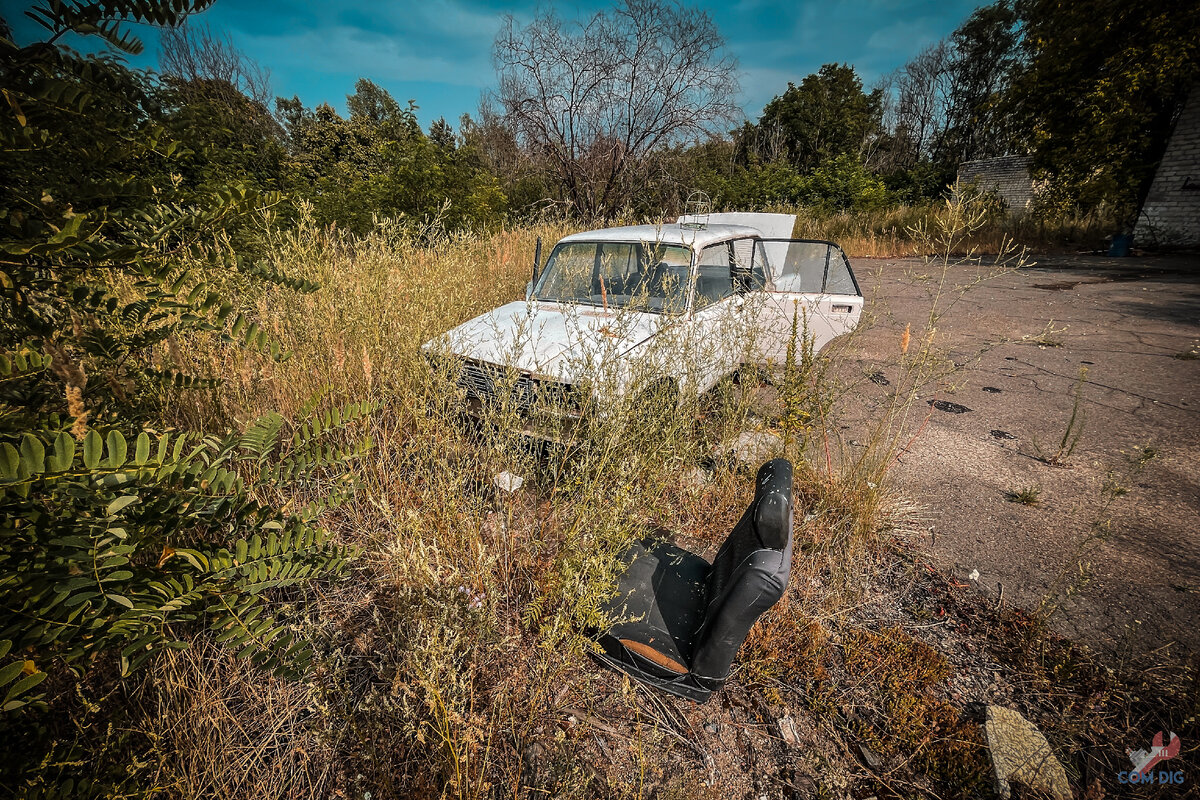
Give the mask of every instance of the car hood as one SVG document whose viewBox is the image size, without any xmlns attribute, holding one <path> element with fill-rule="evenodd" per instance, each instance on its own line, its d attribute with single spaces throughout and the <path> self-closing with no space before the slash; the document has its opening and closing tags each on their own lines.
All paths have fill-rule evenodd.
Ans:
<svg viewBox="0 0 1200 800">
<path fill-rule="evenodd" d="M 479 361 L 513 366 L 536 375 L 571 382 L 588 368 L 589 363 L 600 363 L 625 354 L 657 333 L 673 319 L 669 316 L 625 310 L 606 310 L 599 307 L 528 301 L 515 301 L 464 323 L 425 345 L 427 351 L 447 351 L 459 356 Z"/>
</svg>

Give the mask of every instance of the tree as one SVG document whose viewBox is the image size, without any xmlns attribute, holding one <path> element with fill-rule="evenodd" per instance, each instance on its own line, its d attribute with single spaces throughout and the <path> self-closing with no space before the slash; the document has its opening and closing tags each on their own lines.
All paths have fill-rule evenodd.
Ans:
<svg viewBox="0 0 1200 800">
<path fill-rule="evenodd" d="M 800 170 L 807 172 L 828 161 L 847 153 L 860 158 L 882 132 L 882 93 L 879 89 L 865 94 L 862 82 L 852 66 L 826 63 L 817 73 L 807 76 L 798 87 L 790 83 L 787 90 L 767 104 L 757 126 L 760 136 L 780 135 L 789 161 Z"/>
<path fill-rule="evenodd" d="M 289 141 L 291 187 L 297 196 L 311 201 L 317 222 L 336 224 L 360 234 L 371 229 L 375 217 L 439 218 L 444 224 L 455 228 L 489 224 L 496 219 L 506 201 L 493 176 L 484 168 L 472 147 L 455 147 L 453 131 L 444 123 L 432 126 L 438 140 L 425 136 L 417 122 L 414 104 L 402 108 L 386 90 L 367 79 L 359 79 L 346 103 L 351 115 L 346 119 L 326 104 L 307 110 L 297 98 L 278 101 L 277 107 Z"/>
<path fill-rule="evenodd" d="M 381 140 L 393 142 L 405 140 L 421 134 L 415 112 L 417 107 L 411 100 L 407 108 L 403 108 L 387 91 L 367 78 L 359 78 L 355 84 L 355 92 L 347 97 L 347 108 L 350 114 L 350 122 L 365 126 Z"/>
<path fill-rule="evenodd" d="M 895 73 L 891 78 L 895 99 L 889 111 L 893 139 L 891 145 L 892 166 L 908 169 L 934 157 L 945 130 L 949 113 L 952 78 L 952 49 L 943 41 L 927 47 Z"/>
<path fill-rule="evenodd" d="M 482 170 L 496 177 L 505 196 L 508 214 L 519 216 L 541 213 L 545 208 L 565 202 L 556 193 L 553 167 L 544 155 L 522 145 L 513 124 L 500 113 L 485 97 L 480 106 L 477 120 L 465 114 L 460 118 L 459 131 L 463 146 L 471 152 Z"/>
<path fill-rule="evenodd" d="M 495 41 L 494 58 L 498 76 L 497 100 L 520 143 L 549 164 L 563 198 L 581 215 L 608 218 L 636 193 L 649 168 L 647 157 L 657 149 L 699 138 L 730 123 L 739 113 L 734 101 L 738 89 L 733 58 L 724 53 L 724 41 L 708 14 L 672 0 L 627 0 L 622 4 L 594 16 L 585 24 L 567 25 L 549 10 L 523 28 L 508 16 Z"/>
<path fill-rule="evenodd" d="M 887 79 L 887 92 L 893 96 L 887 114 L 893 138 L 889 146 L 890 168 L 912 170 L 927 161 L 948 171 L 964 161 L 1003 155 L 1012 151 L 1011 122 L 999 103 L 1008 89 L 1018 60 L 1016 16 L 1008 0 L 1003 1 L 977 9 L 950 37 L 926 48 Z"/>
<path fill-rule="evenodd" d="M 160 36 L 160 69 L 163 75 L 175 76 L 185 83 L 194 85 L 202 91 L 205 84 L 214 83 L 228 87 L 260 106 L 266 107 L 272 96 L 268 71 L 256 64 L 237 48 L 228 34 L 222 35 L 214 33 L 208 25 L 196 26 L 185 20 L 181 24 L 163 29 Z"/>
<path fill-rule="evenodd" d="M 196 150 L 181 166 L 180 174 L 188 188 L 210 188 L 236 179 L 263 190 L 281 189 L 284 151 L 282 145 L 283 130 L 270 112 L 271 92 L 268 73 L 236 48 L 230 36 L 216 34 L 207 26 L 196 26 L 186 20 L 180 24 L 161 31 L 160 77 L 152 93 L 158 107 L 155 114 L 173 137 L 189 141 Z"/>
<path fill-rule="evenodd" d="M 457 146 L 455 135 L 451 126 L 445 121 L 444 117 L 440 117 L 430 125 L 429 137 L 432 142 L 444 150 L 451 151 Z"/>
<path fill-rule="evenodd" d="M 1146 0 L 1136 3 L 1108 0 L 1072 4 L 1048 0 L 1020 0 L 1016 6 L 1021 22 L 1022 64 L 1006 97 L 1004 112 L 1012 114 L 1021 143 L 1033 153 L 1035 170 L 1048 181 L 1047 203 L 1062 207 L 1094 208 L 1106 202 L 1130 226 L 1151 183 L 1187 94 L 1196 84 L 1200 54 L 1200 5 L 1169 0 Z"/>
<path fill-rule="evenodd" d="M 1002 100 L 1010 88 L 1015 71 L 1020 62 L 1017 16 L 1009 0 L 977 8 L 951 36 L 950 82 L 945 127 L 937 147 L 937 161 L 954 166 L 964 161 L 1000 156 L 1010 153 L 1013 147 L 1012 121 L 1003 108 Z"/>
<path fill-rule="evenodd" d="M 286 357 L 251 316 L 216 287 L 232 277 L 248 291 L 265 283 L 309 292 L 316 287 L 205 245 L 217 233 L 279 200 L 235 183 L 202 192 L 182 191 L 169 176 L 190 145 L 172 138 L 147 112 L 143 81 L 114 54 L 80 55 L 56 43 L 66 34 L 98 35 L 122 53 L 138 53 L 142 45 L 122 29 L 126 21 L 170 26 L 208 3 L 107 1 L 65 4 L 47 0 L 31 13 L 47 30 L 48 39 L 21 47 L 0 36 L 0 77 L 8 107 L 0 117 L 0 169 L 8 178 L 0 189 L 0 609 L 0 649 L 37 665 L 33 677 L 53 672 L 60 690 L 98 666 L 125 675 L 164 649 L 186 647 L 188 634 L 208 625 L 241 656 L 284 673 L 306 671 L 311 652 L 305 638 L 275 614 L 268 591 L 341 570 L 349 553 L 313 525 L 318 507 L 289 512 L 259 501 L 287 485 L 308 485 L 316 473 L 339 484 L 338 497 L 352 486 L 342 463 L 355 455 L 304 422 L 269 414 L 238 434 L 164 429 L 160 405 L 177 390 L 216 385 L 214 379 L 187 373 L 177 344 L 192 336 L 213 336 L 273 358 Z M 318 414 L 337 431 L 370 410 L 361 405 Z M 15 723 L 6 702 L 0 727 Z"/>
</svg>

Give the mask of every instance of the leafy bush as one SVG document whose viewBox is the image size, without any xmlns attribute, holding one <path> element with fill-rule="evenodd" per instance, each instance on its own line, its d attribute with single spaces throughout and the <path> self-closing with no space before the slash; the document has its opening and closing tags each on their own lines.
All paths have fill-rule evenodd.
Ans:
<svg viewBox="0 0 1200 800">
<path fill-rule="evenodd" d="M 882 181 L 867 170 L 857 157 L 844 154 L 822 164 L 806 178 L 800 200 L 808 205 L 827 211 L 864 211 L 882 208 L 891 202 L 891 198 Z"/>
<path fill-rule="evenodd" d="M 765 164 L 753 164 L 743 169 L 738 169 L 729 175 L 711 174 L 699 176 L 698 185 L 716 199 L 721 206 L 739 210 L 757 208 L 773 204 L 798 202 L 805 189 L 805 181 L 792 166 L 783 161 L 775 161 Z"/>
<path fill-rule="evenodd" d="M 948 186 L 954 183 L 956 176 L 956 170 L 931 162 L 922 162 L 910 168 L 893 172 L 882 177 L 883 181 L 897 203 L 920 204 L 940 197 Z"/>
<path fill-rule="evenodd" d="M 755 163 L 726 175 L 709 172 L 699 177 L 698 184 L 724 207 L 741 210 L 788 204 L 805 206 L 823 213 L 876 210 L 892 204 L 893 198 L 881 180 L 866 169 L 856 156 L 842 155 L 824 163 L 807 175 L 800 174 L 787 162 L 779 160 L 764 164 Z"/>
<path fill-rule="evenodd" d="M 277 416 L 261 419 L 243 435 L 219 438 L 165 433 L 154 438 L 144 429 L 130 443 L 115 425 L 103 437 L 93 428 L 78 443 L 67 431 L 59 431 L 48 445 L 49 428 L 23 433 L 19 448 L 9 441 L 0 444 L 0 503 L 4 517 L 0 567 L 0 596 L 10 614 L 0 634 L 42 662 L 54 655 L 69 663 L 119 652 L 122 674 L 127 674 L 164 647 L 186 647 L 180 629 L 168 625 L 206 619 L 222 641 L 262 665 L 290 674 L 305 669 L 312 655 L 308 643 L 265 612 L 262 593 L 270 588 L 294 585 L 314 575 L 340 569 L 348 553 L 326 542 L 324 533 L 310 524 L 322 503 L 293 516 L 255 500 L 250 491 L 294 480 L 351 455 L 343 448 L 327 444 L 332 429 L 365 413 L 363 406 L 351 406 L 345 416 L 336 411 L 295 432 L 286 458 L 271 464 L 266 459 L 276 451 L 284 420 Z"/>
<path fill-rule="evenodd" d="M 234 185 L 180 198 L 147 164 L 169 175 L 172 163 L 188 154 L 187 144 L 172 139 L 118 89 L 137 83 L 116 56 L 84 56 L 46 42 L 20 47 L 0 37 L 0 72 L 10 113 L 0 118 L 0 168 L 9 176 L 0 199 L 0 602 L 6 611 L 1 635 L 18 655 L 50 674 L 85 674 L 94 664 L 119 662 L 124 675 L 164 648 L 184 648 L 190 623 L 207 623 L 221 640 L 255 663 L 289 674 L 306 670 L 311 653 L 307 641 L 267 608 L 266 591 L 341 571 L 350 553 L 312 525 L 318 513 L 353 488 L 345 464 L 370 444 L 355 440 L 347 429 L 373 409 L 367 404 L 309 409 L 291 425 L 277 414 L 265 414 L 240 434 L 211 435 L 163 428 L 157 421 L 164 401 L 180 389 L 215 386 L 218 381 L 183 371 L 181 351 L 192 336 L 214 336 L 276 361 L 288 357 L 250 314 L 240 310 L 222 286 L 274 285 L 306 293 L 317 287 L 205 246 L 225 225 L 257 216 L 280 198 Z M 67 33 L 99 35 L 120 51 L 138 53 L 142 45 L 122 31 L 124 21 L 168 25 L 209 4 L 107 1 L 75 5 L 45 4 L 32 13 L 56 41 Z M 268 502 L 282 485 L 301 488 L 320 478 L 318 499 L 299 511 L 277 509 Z M 32 688 L 28 677 L 10 689 Z"/>
<path fill-rule="evenodd" d="M 459 144 L 446 126 L 434 127 L 440 138 L 424 135 L 417 122 L 414 105 L 402 108 L 388 92 L 366 79 L 358 80 L 355 94 L 348 96 L 349 118 L 344 118 L 328 105 L 306 109 L 297 98 L 277 101 L 291 147 L 287 184 L 296 195 L 312 203 L 315 220 L 324 225 L 333 224 L 362 235 L 374 227 L 376 218 L 408 217 L 423 220 L 435 218 L 450 228 L 483 227 L 498 220 L 506 200 L 494 177 L 479 165 L 475 150 L 465 142 Z"/>
</svg>

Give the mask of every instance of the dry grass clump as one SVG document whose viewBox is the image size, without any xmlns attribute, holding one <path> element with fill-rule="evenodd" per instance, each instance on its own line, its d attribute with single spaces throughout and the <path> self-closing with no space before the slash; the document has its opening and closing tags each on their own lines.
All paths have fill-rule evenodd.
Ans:
<svg viewBox="0 0 1200 800">
<path fill-rule="evenodd" d="M 311 686 L 267 677 L 246 662 L 234 659 L 230 653 L 200 639 L 187 651 L 170 653 L 156 664 L 154 677 L 144 679 L 145 733 L 160 754 L 150 784 L 181 797 L 285 796 L 293 788 L 297 775 L 305 775 L 311 783 L 320 785 L 336 767 L 337 741 L 312 724 L 314 715 L 320 716 L 319 703 Z"/>
<path fill-rule="evenodd" d="M 941 785 L 955 786 L 963 795 L 982 788 L 989 767 L 979 726 L 949 703 L 934 696 L 931 690 L 952 675 L 950 665 L 940 653 L 896 627 L 878 631 L 858 629 L 847 631 L 843 638 L 844 665 L 855 691 L 866 695 L 865 706 L 871 712 L 854 717 L 853 726 L 857 733 L 883 756 L 902 759 L 917 773 Z"/>
<path fill-rule="evenodd" d="M 936 254 L 922 237 L 913 233 L 922 223 L 939 213 L 942 204 L 935 202 L 928 205 L 900 206 L 876 210 L 827 213 L 804 208 L 780 208 L 771 210 L 798 214 L 794 235 L 800 238 L 826 239 L 838 242 L 851 258 L 895 258 Z M 983 224 L 970 231 L 969 239 L 956 255 L 963 255 L 970 249 L 985 253 L 1001 252 L 1006 242 L 1019 241 L 1037 251 L 1071 250 L 1094 250 L 1102 248 L 1114 228 L 1112 220 L 1100 214 L 1079 214 L 1050 217 L 1031 213 L 1008 214 L 993 204 Z"/>
</svg>

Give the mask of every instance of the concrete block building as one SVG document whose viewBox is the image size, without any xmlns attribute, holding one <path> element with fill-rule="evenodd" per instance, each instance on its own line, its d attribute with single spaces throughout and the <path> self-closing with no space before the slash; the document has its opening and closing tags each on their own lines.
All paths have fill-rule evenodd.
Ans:
<svg viewBox="0 0 1200 800">
<path fill-rule="evenodd" d="M 1192 91 L 1174 130 L 1147 197 L 1139 213 L 1134 233 L 1136 244 L 1151 247 L 1200 247 L 1200 87 L 1195 87 Z"/>
<path fill-rule="evenodd" d="M 1004 200 L 1011 212 L 1020 213 L 1027 211 L 1032 207 L 1034 198 L 1034 188 L 1030 173 L 1031 157 L 1020 155 L 1010 155 L 994 158 L 963 162 L 958 167 L 958 182 L 963 185 L 974 184 L 981 190 L 994 191 Z"/>
</svg>

